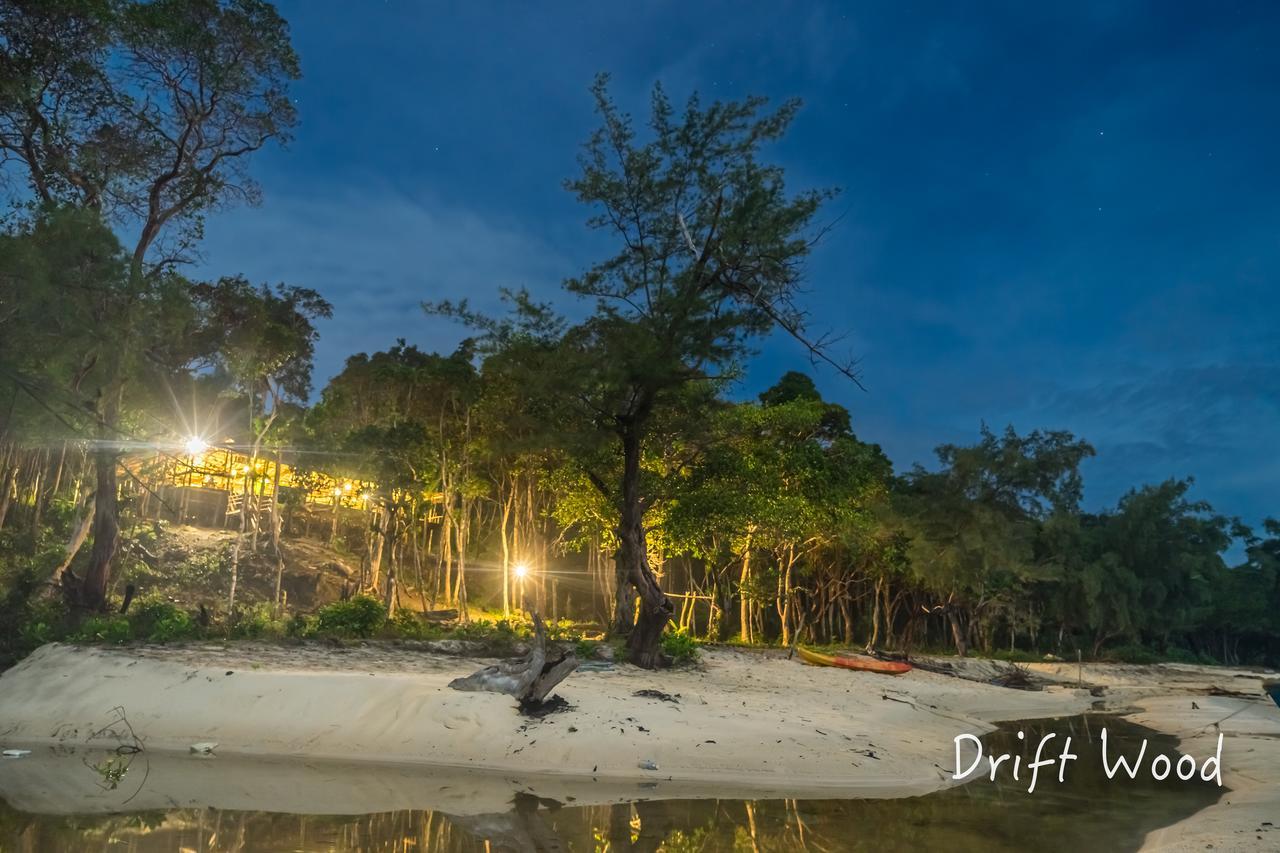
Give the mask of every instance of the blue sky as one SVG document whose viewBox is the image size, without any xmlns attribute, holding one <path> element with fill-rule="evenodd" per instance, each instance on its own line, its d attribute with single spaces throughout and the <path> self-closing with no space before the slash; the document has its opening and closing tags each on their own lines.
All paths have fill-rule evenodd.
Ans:
<svg viewBox="0 0 1280 853">
<path fill-rule="evenodd" d="M 302 123 L 288 150 L 266 152 L 252 166 L 266 197 L 262 207 L 221 212 L 208 225 L 203 274 L 235 273 L 314 287 L 335 304 L 318 351 L 317 387 L 353 352 L 383 349 L 401 336 L 428 349 L 451 350 L 461 331 L 421 315 L 419 301 L 464 296 L 495 310 L 497 288 L 525 286 L 545 296 L 603 252 L 583 224 L 586 214 L 561 187 L 594 120 L 587 88 L 596 71 L 610 71 L 619 103 L 642 113 L 654 81 L 675 97 L 798 96 L 806 103 L 789 136 L 772 151 L 793 187 L 840 186 L 830 217 L 839 221 L 810 263 L 808 303 L 818 328 L 847 332 L 845 347 L 861 361 L 867 392 L 810 365 L 796 346 L 780 337 L 764 345 L 741 392 L 765 387 L 787 368 L 812 371 L 825 395 L 851 409 L 858 434 L 883 446 L 900 469 L 931 460 L 935 444 L 974 440 L 980 425 L 1068 428 L 1098 446 L 1086 472 L 1088 504 L 1110 505 L 1131 485 L 1194 474 L 1197 495 L 1251 523 L 1280 512 L 1275 484 L 1280 483 L 1280 158 L 1275 155 L 1280 127 L 1280 3 L 616 3 L 496 4 L 309 0 L 278 3 L 291 26 L 306 76 L 295 89 Z"/>
</svg>

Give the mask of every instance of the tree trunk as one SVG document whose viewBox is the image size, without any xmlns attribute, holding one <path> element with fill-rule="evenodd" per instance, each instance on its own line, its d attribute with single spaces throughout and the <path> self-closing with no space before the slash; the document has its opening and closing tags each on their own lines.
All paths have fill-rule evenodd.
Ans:
<svg viewBox="0 0 1280 853">
<path fill-rule="evenodd" d="M 949 608 L 947 612 L 947 618 L 951 631 L 956 650 L 958 656 L 963 657 L 967 656 L 968 646 L 968 632 L 964 629 L 956 615 L 954 609 Z"/>
<path fill-rule="evenodd" d="M 866 652 L 873 652 L 878 647 L 881 632 L 882 602 L 882 587 L 884 583 L 884 576 L 877 576 L 873 592 L 872 633 L 866 648 Z"/>
<path fill-rule="evenodd" d="M 2 528 L 9 509 L 17 475 L 19 469 L 17 463 L 8 466 L 0 480 L 0 528 Z"/>
<path fill-rule="evenodd" d="M 105 610 L 110 574 L 110 566 L 119 544 L 120 533 L 118 513 L 118 479 L 116 454 L 109 450 L 98 450 L 95 454 L 96 484 L 94 499 L 93 544 L 88 568 L 80 588 L 77 605 L 95 611 Z"/>
<path fill-rule="evenodd" d="M 514 483 L 503 503 L 501 521 L 500 534 L 502 553 L 502 590 L 503 612 L 504 618 L 509 618 L 511 607 L 510 583 L 511 565 L 511 555 L 508 534 L 508 527 L 515 495 Z"/>
<path fill-rule="evenodd" d="M 87 538 L 95 516 L 94 504 L 91 499 L 66 546 L 64 558 L 51 574 L 49 580 L 50 587 L 59 584 L 62 574 L 68 569 Z"/>
<path fill-rule="evenodd" d="M 620 589 L 628 582 L 636 589 L 640 599 L 640 612 L 628 639 L 628 657 L 632 663 L 643 668 L 655 668 L 662 663 L 661 646 L 662 635 L 674 612 L 674 606 L 661 589 L 648 563 L 646 533 L 643 524 L 643 509 L 640 493 L 640 438 L 638 430 L 632 425 L 622 433 L 624 467 L 623 471 L 621 517 L 618 530 L 619 548 L 615 559 Z M 620 614 L 615 624 L 624 617 Z"/>
<path fill-rule="evenodd" d="M 277 447 L 273 460 L 272 495 L 272 504 L 270 518 L 272 546 L 278 557 L 280 550 L 280 488 L 281 450 Z"/>
<path fill-rule="evenodd" d="M 369 586 L 376 592 L 379 588 L 382 578 L 382 567 L 389 527 L 391 523 L 391 510 L 385 501 L 375 515 L 374 539 L 370 556 L 370 573 Z"/>
</svg>

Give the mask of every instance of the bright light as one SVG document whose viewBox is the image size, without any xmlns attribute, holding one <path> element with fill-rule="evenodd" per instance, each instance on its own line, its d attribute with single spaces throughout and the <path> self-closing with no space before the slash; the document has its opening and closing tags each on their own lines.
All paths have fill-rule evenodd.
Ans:
<svg viewBox="0 0 1280 853">
<path fill-rule="evenodd" d="M 529 567 L 522 563 L 514 565 L 513 570 L 516 577 L 522 579 L 529 573 Z"/>
<path fill-rule="evenodd" d="M 202 454 L 209 448 L 209 444 L 202 438 L 198 436 L 191 436 L 186 441 L 184 446 L 185 450 L 188 454 L 193 456 Z"/>
<path fill-rule="evenodd" d="M 350 492 L 352 488 L 351 483 L 347 482 L 349 483 L 344 483 L 342 487 L 342 491 L 346 492 Z"/>
<path fill-rule="evenodd" d="M 366 502 L 372 499 L 372 493 L 368 492 L 361 493 L 361 499 Z"/>
</svg>

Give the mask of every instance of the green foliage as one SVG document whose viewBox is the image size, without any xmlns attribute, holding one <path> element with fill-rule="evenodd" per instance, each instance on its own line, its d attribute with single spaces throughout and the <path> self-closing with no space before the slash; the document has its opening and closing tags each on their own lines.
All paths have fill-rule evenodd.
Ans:
<svg viewBox="0 0 1280 853">
<path fill-rule="evenodd" d="M 1211 655 L 1178 647 L 1170 647 L 1164 652 L 1163 659 L 1168 662 L 1196 665 L 1220 665 L 1219 661 Z"/>
<path fill-rule="evenodd" d="M 662 653 L 669 658 L 676 664 L 690 662 L 696 659 L 697 649 L 697 644 L 694 638 L 685 630 L 676 630 L 663 633 L 661 644 Z"/>
<path fill-rule="evenodd" d="M 317 614 L 316 635 L 351 638 L 371 638 L 381 630 L 387 621 L 385 609 L 382 603 L 378 599 L 364 595 L 357 595 L 347 600 L 335 602 L 321 608 Z"/>
<path fill-rule="evenodd" d="M 89 643 L 122 644 L 132 639 L 133 632 L 129 619 L 122 615 L 101 615 L 87 617 L 70 638 L 76 642 Z"/>
<path fill-rule="evenodd" d="M 518 642 L 532 638 L 532 627 L 526 623 L 503 619 L 493 620 L 475 620 L 455 627 L 450 633 L 450 638 L 480 643 L 490 654 L 501 655 L 510 654 Z"/>
<path fill-rule="evenodd" d="M 995 660 L 1017 663 L 1033 663 L 1043 661 L 1043 656 L 1035 653 L 1018 649 L 996 649 L 982 655 Z"/>
<path fill-rule="evenodd" d="M 298 613 L 286 620 L 284 630 L 285 636 L 295 639 L 300 639 L 314 636 L 318 629 L 318 620 L 316 616 Z"/>
<path fill-rule="evenodd" d="M 132 636 L 137 639 L 155 643 L 164 643 L 193 638 L 198 634 L 198 628 L 189 613 L 170 602 L 158 599 L 152 599 L 135 603 L 128 617 Z"/>
<path fill-rule="evenodd" d="M 268 602 L 262 602 L 251 606 L 238 608 L 231 622 L 229 635 L 235 638 L 254 639 L 278 639 L 288 634 L 291 621 L 277 616 L 276 608 Z"/>
<path fill-rule="evenodd" d="M 1119 646 L 1106 650 L 1102 657 L 1105 661 L 1122 663 L 1147 665 L 1159 663 L 1163 660 L 1163 656 L 1142 645 L 1129 644 L 1127 645 Z"/>
<path fill-rule="evenodd" d="M 19 629 L 18 656 L 24 656 L 42 645 L 61 639 L 65 633 L 65 629 L 68 613 L 60 600 L 46 600 L 28 606 L 22 623 Z"/>
</svg>

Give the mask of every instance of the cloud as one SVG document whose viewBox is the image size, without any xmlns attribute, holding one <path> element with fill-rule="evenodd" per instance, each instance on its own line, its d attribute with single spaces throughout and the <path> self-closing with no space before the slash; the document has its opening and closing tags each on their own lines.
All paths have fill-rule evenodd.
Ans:
<svg viewBox="0 0 1280 853">
<path fill-rule="evenodd" d="M 1038 426 L 1062 426 L 1093 442 L 1099 457 L 1085 470 L 1091 504 L 1111 504 L 1128 488 L 1170 477 L 1195 476 L 1198 495 L 1210 501 L 1219 511 L 1231 513 L 1247 507 L 1275 514 L 1273 486 L 1280 467 L 1272 445 L 1280 430 L 1280 367 L 1273 362 L 1220 362 L 1200 365 L 1175 367 L 1058 389 L 1039 396 L 1028 409 L 1012 417 L 1022 430 Z"/>
<path fill-rule="evenodd" d="M 470 209 L 381 187 L 369 189 L 344 188 L 325 192 L 325 196 L 275 195 L 262 208 L 229 212 L 209 222 L 204 249 L 207 261 L 198 273 L 207 277 L 244 272 L 252 281 L 285 282 L 316 289 L 334 305 L 334 318 L 321 324 L 315 378 L 319 388 L 353 352 L 384 349 L 400 337 L 427 349 L 450 351 L 466 332 L 444 321 L 426 317 L 419 306 L 422 301 L 468 298 L 478 310 L 500 311 L 499 288 L 523 288 L 543 292 L 556 288 L 570 266 L 566 259 L 543 239 L 512 223 L 499 221 Z"/>
</svg>

